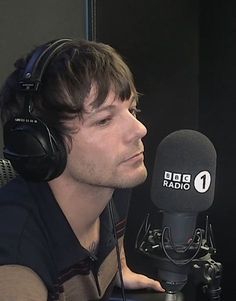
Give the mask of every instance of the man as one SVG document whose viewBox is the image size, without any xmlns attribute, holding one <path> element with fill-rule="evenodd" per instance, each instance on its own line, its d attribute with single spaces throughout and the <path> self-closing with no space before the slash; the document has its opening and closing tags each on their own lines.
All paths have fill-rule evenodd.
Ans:
<svg viewBox="0 0 236 301">
<path fill-rule="evenodd" d="M 138 97 L 130 70 L 117 53 L 110 47 L 101 43 L 83 41 L 63 40 L 59 42 L 61 49 L 47 54 L 49 45 L 54 45 L 54 42 L 42 46 L 43 52 L 39 47 L 24 60 L 19 60 L 16 64 L 16 69 L 8 78 L 1 92 L 1 114 L 4 126 L 5 153 L 10 159 L 20 175 L 0 190 L 0 287 L 1 301 L 20 300 L 44 301 L 49 300 L 108 300 L 114 284 L 130 289 L 149 288 L 163 292 L 159 282 L 131 271 L 126 263 L 123 245 L 123 238 L 127 214 L 129 189 L 144 182 L 147 174 L 144 163 L 142 138 L 146 135 L 146 127 L 136 119 Z M 39 125 L 49 133 L 50 146 L 58 151 L 60 160 L 56 163 L 50 158 L 50 164 L 56 172 L 40 174 L 47 162 L 33 158 L 25 159 L 28 155 L 18 153 L 35 149 L 28 141 L 20 138 L 33 134 L 32 144 L 37 143 L 41 138 L 34 126 L 28 123 Z M 32 64 L 41 69 L 40 88 L 33 92 L 19 91 L 18 86 L 31 88 L 32 82 L 27 82 L 30 73 L 27 68 Z M 22 146 L 13 155 L 14 144 Z M 33 59 L 38 50 L 41 55 Z M 21 83 L 22 73 L 26 80 Z M 120 264 L 121 272 L 117 271 Z"/>
</svg>

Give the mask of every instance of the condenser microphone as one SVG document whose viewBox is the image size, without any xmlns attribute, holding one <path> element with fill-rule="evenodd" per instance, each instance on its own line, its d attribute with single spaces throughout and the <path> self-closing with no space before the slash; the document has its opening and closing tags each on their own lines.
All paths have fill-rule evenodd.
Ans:
<svg viewBox="0 0 236 301">
<path fill-rule="evenodd" d="M 161 231 L 157 231 L 151 239 L 156 239 L 158 243 L 150 248 L 159 249 L 157 253 L 158 263 L 159 279 L 163 287 L 169 292 L 175 293 L 183 288 L 187 281 L 189 263 L 196 257 L 200 250 L 203 238 L 201 229 L 196 229 L 196 222 L 198 213 L 208 209 L 212 204 L 214 197 L 214 193 L 216 169 L 216 152 L 214 146 L 206 136 L 199 132 L 185 129 L 176 131 L 168 135 L 159 145 L 157 150 L 152 179 L 151 194 L 152 201 L 162 213 L 162 227 Z"/>
<path fill-rule="evenodd" d="M 168 212 L 184 212 L 197 213 L 208 209 L 212 204 L 214 197 L 216 166 L 216 152 L 214 146 L 206 136 L 199 132 L 192 130 L 178 130 L 168 135 L 158 146 L 154 166 L 152 179 L 151 196 L 153 202 L 158 208 Z"/>
</svg>

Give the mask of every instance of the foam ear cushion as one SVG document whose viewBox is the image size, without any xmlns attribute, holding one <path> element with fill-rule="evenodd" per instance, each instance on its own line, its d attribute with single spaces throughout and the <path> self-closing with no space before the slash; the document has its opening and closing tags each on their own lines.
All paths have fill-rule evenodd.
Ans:
<svg viewBox="0 0 236 301">
<path fill-rule="evenodd" d="M 61 137 L 40 120 L 31 115 L 29 109 L 29 105 L 34 102 L 34 96 L 39 90 L 45 70 L 53 57 L 59 52 L 64 50 L 71 45 L 72 39 L 59 39 L 42 45 L 36 48 L 29 59 L 27 63 L 20 79 L 17 85 L 19 89 L 24 95 L 24 111 L 21 116 L 15 116 L 12 120 L 8 121 L 4 127 L 4 156 L 9 160 L 16 171 L 25 178 L 34 181 L 48 181 L 59 176 L 65 169 L 67 158 L 66 148 Z"/>
<path fill-rule="evenodd" d="M 46 126 L 41 120 L 32 117 L 28 119 L 24 118 L 16 118 L 12 121 L 9 121 L 4 127 L 4 142 L 5 146 L 3 152 L 5 157 L 9 160 L 16 171 L 26 179 L 33 181 L 48 181 L 59 176 L 65 169 L 67 157 L 65 145 L 60 137 Z"/>
</svg>

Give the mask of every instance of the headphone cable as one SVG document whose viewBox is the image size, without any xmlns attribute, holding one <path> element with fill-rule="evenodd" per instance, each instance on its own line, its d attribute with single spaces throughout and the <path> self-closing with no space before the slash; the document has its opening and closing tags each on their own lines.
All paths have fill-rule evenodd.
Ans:
<svg viewBox="0 0 236 301">
<path fill-rule="evenodd" d="M 121 288 L 121 293 L 123 301 L 126 301 L 125 291 L 123 278 L 122 271 L 121 260 L 120 256 L 120 252 L 118 240 L 115 224 L 114 213 L 113 207 L 113 203 L 112 198 L 108 204 L 109 212 L 112 224 L 114 239 L 115 239 L 116 255 L 117 255 L 118 271 L 120 280 Z"/>
</svg>

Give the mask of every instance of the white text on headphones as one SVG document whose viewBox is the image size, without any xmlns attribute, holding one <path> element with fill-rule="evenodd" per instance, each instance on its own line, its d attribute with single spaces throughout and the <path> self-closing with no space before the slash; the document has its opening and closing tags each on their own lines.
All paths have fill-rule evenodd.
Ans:
<svg viewBox="0 0 236 301">
<path fill-rule="evenodd" d="M 15 120 L 14 118 L 15 122 L 30 123 L 37 123 L 38 121 L 34 119 L 26 118 L 15 118 Z"/>
</svg>

